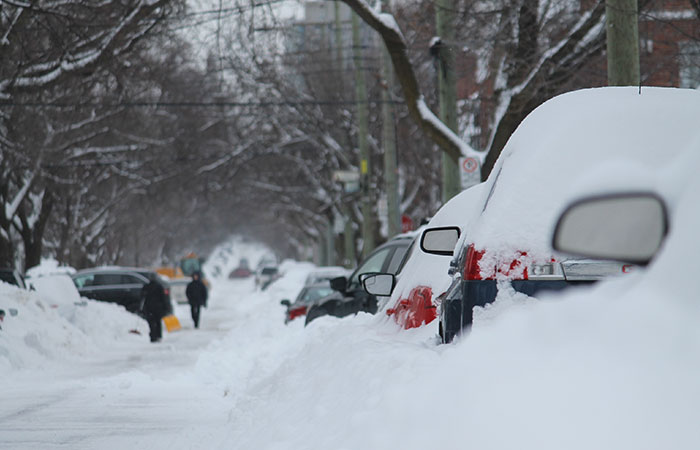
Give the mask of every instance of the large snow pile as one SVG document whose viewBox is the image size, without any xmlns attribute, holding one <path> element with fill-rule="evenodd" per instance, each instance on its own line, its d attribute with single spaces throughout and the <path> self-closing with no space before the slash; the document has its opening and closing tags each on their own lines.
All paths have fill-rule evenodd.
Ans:
<svg viewBox="0 0 700 450">
<path fill-rule="evenodd" d="M 590 192 L 592 186 L 601 191 L 621 187 L 631 191 L 640 186 L 649 187 L 649 183 L 681 154 L 697 146 L 700 136 L 700 128 L 697 124 L 700 113 L 700 91 L 646 87 L 641 90 L 631 87 L 580 90 L 561 95 L 541 105 L 522 122 L 507 143 L 483 189 L 481 205 L 487 204 L 483 214 L 475 216 L 465 223 L 467 239 L 479 249 L 487 249 L 489 255 L 527 251 L 532 259 L 548 260 L 551 256 L 550 232 L 558 215 L 567 203 L 582 192 Z"/>
<path fill-rule="evenodd" d="M 16 316 L 6 315 L 0 333 L 0 373 L 5 374 L 11 371 L 38 369 L 69 363 L 77 358 L 95 356 L 102 346 L 110 343 L 140 339 L 134 332 L 147 333 L 147 327 L 144 321 L 116 305 L 98 302 L 80 297 L 69 276 L 70 269 L 58 269 L 54 261 L 46 261 L 41 266 L 29 271 L 29 282 L 36 290 L 24 290 L 5 283 L 0 283 L 0 307 L 7 312 L 12 309 L 18 311 Z"/>
</svg>

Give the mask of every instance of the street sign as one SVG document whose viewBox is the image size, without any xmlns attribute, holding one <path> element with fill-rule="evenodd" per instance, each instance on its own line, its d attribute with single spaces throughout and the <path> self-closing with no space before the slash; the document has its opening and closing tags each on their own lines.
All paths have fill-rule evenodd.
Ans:
<svg viewBox="0 0 700 450">
<path fill-rule="evenodd" d="M 358 182 L 360 178 L 360 172 L 353 170 L 337 170 L 333 172 L 333 180 L 337 182 L 342 182 L 347 183 Z"/>
<path fill-rule="evenodd" d="M 459 161 L 461 184 L 462 189 L 466 189 L 481 182 L 481 166 L 479 160 L 473 157 L 461 157 Z"/>
</svg>

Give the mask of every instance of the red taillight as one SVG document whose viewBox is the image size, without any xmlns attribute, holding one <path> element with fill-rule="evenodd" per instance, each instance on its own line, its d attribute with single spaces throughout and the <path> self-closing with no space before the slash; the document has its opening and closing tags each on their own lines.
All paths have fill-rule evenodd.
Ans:
<svg viewBox="0 0 700 450">
<path fill-rule="evenodd" d="M 473 244 L 470 244 L 467 250 L 464 267 L 463 280 L 472 280 L 495 279 L 497 275 L 505 277 L 509 279 L 528 279 L 528 269 L 523 263 L 523 259 L 527 257 L 527 252 L 518 251 L 515 256 L 510 262 L 495 264 L 489 267 L 481 267 L 482 260 L 485 254 L 485 250 L 476 250 Z"/>
<path fill-rule="evenodd" d="M 289 320 L 292 320 L 298 317 L 306 315 L 307 309 L 305 305 L 301 307 L 289 310 Z"/>
<path fill-rule="evenodd" d="M 480 265 L 480 261 L 484 254 L 484 250 L 476 251 L 473 244 L 470 244 L 467 250 L 465 261 L 463 276 L 465 280 L 482 280 Z"/>
<path fill-rule="evenodd" d="M 170 295 L 170 291 L 167 287 L 165 290 L 164 288 L 165 295 Z"/>
</svg>

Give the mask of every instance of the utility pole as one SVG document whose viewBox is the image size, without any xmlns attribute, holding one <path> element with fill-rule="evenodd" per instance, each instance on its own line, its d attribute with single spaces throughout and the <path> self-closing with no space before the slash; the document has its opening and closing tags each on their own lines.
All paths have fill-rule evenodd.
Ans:
<svg viewBox="0 0 700 450">
<path fill-rule="evenodd" d="M 454 43 L 455 39 L 455 29 L 454 25 L 456 4 L 454 0 L 436 0 L 436 30 L 439 40 L 431 49 L 436 55 L 438 63 L 438 86 L 440 111 L 439 111 L 440 118 L 453 132 L 457 133 L 456 90 L 455 59 Z M 442 200 L 443 204 L 461 191 L 459 166 L 459 162 L 442 152 Z"/>
<path fill-rule="evenodd" d="M 332 218 L 328 220 L 326 231 L 326 238 L 325 247 L 326 253 L 325 257 L 326 263 L 325 265 L 335 265 L 335 235 L 333 219 Z"/>
<path fill-rule="evenodd" d="M 639 42 L 638 37 L 638 10 L 637 0 L 606 0 L 606 27 L 607 49 L 608 85 L 613 86 L 635 86 L 640 84 Z"/>
<path fill-rule="evenodd" d="M 398 188 L 398 174 L 394 109 L 391 102 L 394 82 L 393 66 L 387 48 L 383 45 L 382 60 L 382 75 L 383 79 L 382 92 L 383 139 L 385 188 L 387 200 L 387 219 L 389 236 L 393 236 L 401 232 L 400 211 Z M 383 10 L 389 10 L 389 0 L 382 0 Z"/>
<path fill-rule="evenodd" d="M 363 245 L 362 254 L 364 259 L 374 248 L 374 223 L 372 215 L 372 208 L 369 185 L 371 170 L 371 164 L 367 137 L 368 129 L 368 109 L 364 70 L 362 66 L 363 53 L 359 25 L 359 18 L 356 13 L 352 13 L 352 31 L 355 69 L 355 90 L 358 115 L 358 141 L 360 153 L 360 186 L 361 190 L 362 230 Z"/>
<path fill-rule="evenodd" d="M 342 203 L 340 207 L 344 220 L 344 258 L 343 265 L 348 268 L 354 268 L 356 264 L 354 229 L 351 210 L 346 203 Z M 339 1 L 334 1 L 334 8 L 335 34 L 336 56 L 337 59 L 336 63 L 339 73 L 344 73 L 343 54 L 343 38 L 342 27 L 341 8 L 343 4 Z M 337 81 L 341 83 L 339 92 L 345 92 L 343 88 L 343 78 L 338 76 Z"/>
</svg>

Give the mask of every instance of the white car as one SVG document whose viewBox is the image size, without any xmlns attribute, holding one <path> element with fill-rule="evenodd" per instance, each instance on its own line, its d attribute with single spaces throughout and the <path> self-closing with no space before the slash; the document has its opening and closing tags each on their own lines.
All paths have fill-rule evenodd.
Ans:
<svg viewBox="0 0 700 450">
<path fill-rule="evenodd" d="M 564 207 L 592 186 L 601 193 L 654 189 L 654 179 L 661 173 L 675 170 L 700 149 L 700 91 L 666 88 L 630 88 L 608 87 L 571 92 L 551 99 L 530 113 L 510 138 L 482 190 L 479 211 L 461 225 L 467 231 L 462 235 L 453 260 L 453 282 L 439 308 L 441 334 L 445 343 L 472 325 L 475 307 L 484 307 L 495 301 L 501 291 L 511 289 L 526 296 L 535 297 L 547 291 L 562 290 L 578 284 L 588 284 L 615 274 L 626 277 L 635 270 L 633 257 L 621 262 L 572 258 L 552 252 L 551 237 L 553 224 Z M 451 246 L 442 230 L 432 230 L 433 251 L 440 252 Z"/>
</svg>

